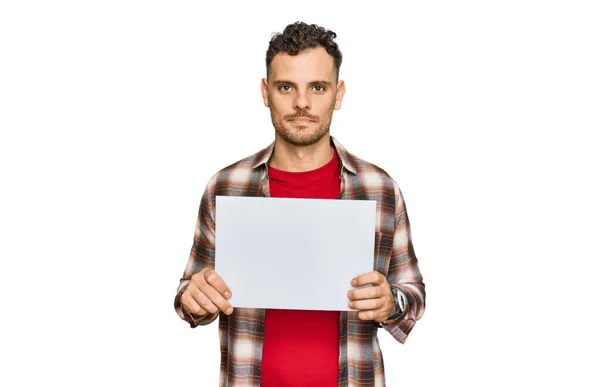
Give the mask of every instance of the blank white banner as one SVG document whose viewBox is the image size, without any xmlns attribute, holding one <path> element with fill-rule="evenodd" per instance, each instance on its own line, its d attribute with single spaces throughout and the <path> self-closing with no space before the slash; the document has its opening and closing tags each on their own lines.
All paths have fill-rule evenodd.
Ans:
<svg viewBox="0 0 600 387">
<path fill-rule="evenodd" d="M 355 276 L 373 271 L 376 210 L 376 201 L 350 200 L 269 198 L 216 196 L 216 214 L 215 269 L 231 289 L 232 295 L 230 302 L 235 307 L 313 310 L 349 310 L 347 292 L 352 289 L 350 282 Z"/>
</svg>

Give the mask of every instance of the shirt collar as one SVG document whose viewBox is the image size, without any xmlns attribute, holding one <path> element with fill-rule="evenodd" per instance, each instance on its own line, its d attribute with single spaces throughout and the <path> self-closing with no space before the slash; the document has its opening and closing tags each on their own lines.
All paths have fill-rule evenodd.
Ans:
<svg viewBox="0 0 600 387">
<path fill-rule="evenodd" d="M 330 141 L 332 146 L 334 146 L 340 159 L 342 165 L 342 169 L 345 169 L 353 174 L 356 174 L 356 165 L 353 157 L 342 145 L 339 141 L 332 136 L 330 136 Z M 252 168 L 255 169 L 263 165 L 266 166 L 273 153 L 275 142 L 272 142 L 269 146 L 258 153 L 257 157 L 257 161 L 253 164 Z"/>
</svg>

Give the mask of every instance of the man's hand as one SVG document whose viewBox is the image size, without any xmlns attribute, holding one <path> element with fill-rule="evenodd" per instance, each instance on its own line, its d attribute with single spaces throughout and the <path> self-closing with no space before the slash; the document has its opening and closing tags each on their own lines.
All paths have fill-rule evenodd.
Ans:
<svg viewBox="0 0 600 387">
<path fill-rule="evenodd" d="M 220 310 L 229 315 L 233 312 L 233 308 L 227 300 L 231 297 L 231 292 L 228 287 L 219 275 L 211 268 L 206 268 L 191 276 L 190 282 L 181 298 L 181 302 L 183 306 L 188 312 L 201 316 L 211 313 L 216 313 Z"/>
<path fill-rule="evenodd" d="M 357 316 L 362 320 L 373 320 L 377 322 L 382 322 L 386 320 L 395 313 L 396 308 L 390 286 L 385 277 L 380 273 L 376 271 L 360 275 L 352 280 L 351 284 L 355 287 L 359 287 L 368 284 L 372 284 L 372 286 L 352 290 L 348 292 L 349 303 L 348 306 L 359 311 Z"/>
</svg>

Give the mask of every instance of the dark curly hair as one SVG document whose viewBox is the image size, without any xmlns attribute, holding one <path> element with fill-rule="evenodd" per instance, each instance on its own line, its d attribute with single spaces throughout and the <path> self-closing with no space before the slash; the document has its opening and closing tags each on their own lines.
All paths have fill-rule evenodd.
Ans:
<svg viewBox="0 0 600 387">
<path fill-rule="evenodd" d="M 274 57 L 280 52 L 286 52 L 290 55 L 296 55 L 305 50 L 319 46 L 324 47 L 329 54 L 333 57 L 336 74 L 336 81 L 339 77 L 339 71 L 342 60 L 342 55 L 337 43 L 332 40 L 337 36 L 335 32 L 326 29 L 315 24 L 310 25 L 299 21 L 287 26 L 282 33 L 273 33 L 266 53 L 267 79 L 271 72 L 271 63 Z"/>
</svg>

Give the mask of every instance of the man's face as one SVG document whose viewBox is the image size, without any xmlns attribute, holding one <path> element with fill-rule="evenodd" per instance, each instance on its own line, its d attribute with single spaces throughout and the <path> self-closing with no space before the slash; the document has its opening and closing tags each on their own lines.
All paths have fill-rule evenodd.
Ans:
<svg viewBox="0 0 600 387">
<path fill-rule="evenodd" d="M 327 53 L 323 47 L 319 46 L 312 49 L 306 50 L 294 56 L 281 52 L 274 57 L 271 63 L 271 72 L 268 80 L 263 78 L 261 88 L 265 106 L 269 107 L 273 124 L 277 135 L 287 142 L 297 146 L 306 146 L 314 144 L 329 132 L 333 111 L 340 108 L 345 90 L 345 86 L 343 81 L 336 82 L 336 77 L 333 57 Z"/>
</svg>

